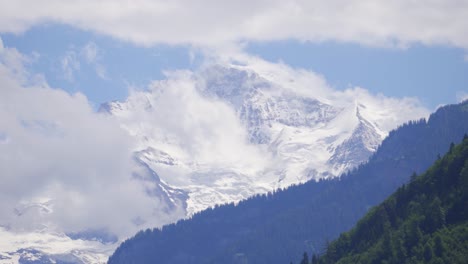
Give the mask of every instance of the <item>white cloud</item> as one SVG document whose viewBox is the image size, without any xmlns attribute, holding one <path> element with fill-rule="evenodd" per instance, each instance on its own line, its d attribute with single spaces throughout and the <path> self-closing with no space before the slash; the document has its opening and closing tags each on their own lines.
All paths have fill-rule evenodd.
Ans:
<svg viewBox="0 0 468 264">
<path fill-rule="evenodd" d="M 30 58 L 20 53 L 15 49 L 9 49 L 3 46 L 3 42 L 0 37 L 0 64 L 3 65 L 5 71 L 19 81 L 23 83 L 27 82 L 27 78 L 28 74 L 24 66 L 31 62 Z"/>
<path fill-rule="evenodd" d="M 149 182 L 143 182 L 132 179 L 134 166 L 132 157 L 133 141 L 111 117 L 95 113 L 86 98 L 81 94 L 70 95 L 59 89 L 51 89 L 44 83 L 31 83 L 33 81 L 21 65 L 24 57 L 14 49 L 4 48 L 0 53 L 0 171 L 1 178 L 0 193 L 0 225 L 16 230 L 30 231 L 44 225 L 62 232 L 74 232 L 89 229 L 107 229 L 119 235 L 130 235 L 138 229 L 132 222 L 137 217 L 146 220 L 148 226 L 157 226 L 174 220 L 172 216 L 164 213 L 165 207 L 156 197 L 148 197 L 144 189 L 152 187 Z"/>
<path fill-rule="evenodd" d="M 37 24 L 51 21 L 68 24 L 87 30 L 103 33 L 122 39 L 145 45 L 160 43 L 178 44 L 217 45 L 221 43 L 245 41 L 261 41 L 291 39 L 317 42 L 327 40 L 358 43 L 366 45 L 405 46 L 415 43 L 451 45 L 468 49 L 468 30 L 465 23 L 468 16 L 468 1 L 413 1 L 399 0 L 391 1 L 361 0 L 343 1 L 297 0 L 293 1 L 273 0 L 236 1 L 144 0 L 130 1 L 106 0 L 102 1 L 82 0 L 71 3 L 60 0 L 37 1 L 31 0 L 1 0 L 0 21 L 0 32 L 21 32 Z"/>
<path fill-rule="evenodd" d="M 137 132 L 141 135 L 148 135 L 159 140 L 155 144 L 165 144 L 169 142 L 179 149 L 175 152 L 182 154 L 176 158 L 200 164 L 210 164 L 209 166 L 223 169 L 232 168 L 240 168 L 244 171 L 252 171 L 253 175 L 257 169 L 263 169 L 267 160 L 267 156 L 256 147 L 248 143 L 248 135 L 233 109 L 225 102 L 202 96 L 197 88 L 201 83 L 198 75 L 188 71 L 167 72 L 166 80 L 152 82 L 150 86 L 150 93 L 144 92 L 133 92 L 128 99 L 138 111 L 128 113 L 122 121 L 131 127 L 140 127 L 143 131 Z M 141 103 L 147 101 L 148 105 Z M 152 105 L 150 110 L 147 106 Z"/>
</svg>

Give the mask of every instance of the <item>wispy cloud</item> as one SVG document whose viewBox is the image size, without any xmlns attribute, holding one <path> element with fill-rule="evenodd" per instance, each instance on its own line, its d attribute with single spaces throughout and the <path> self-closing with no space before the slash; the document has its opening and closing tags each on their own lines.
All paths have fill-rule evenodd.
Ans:
<svg viewBox="0 0 468 264">
<path fill-rule="evenodd" d="M 87 63 L 93 66 L 97 75 L 102 79 L 107 79 L 107 71 L 101 61 L 101 56 L 100 54 L 101 52 L 98 46 L 93 42 L 89 42 L 81 49 L 81 53 Z"/>
<path fill-rule="evenodd" d="M 80 70 L 80 62 L 78 57 L 75 51 L 71 50 L 70 50 L 62 57 L 61 62 L 61 68 L 63 72 L 64 78 L 72 83 L 75 79 L 75 73 Z"/>
<path fill-rule="evenodd" d="M 65 55 L 61 59 L 61 68 L 65 79 L 71 82 L 75 81 L 76 74 L 82 70 L 82 65 L 87 65 L 91 66 L 98 77 L 102 79 L 107 79 L 107 72 L 106 67 L 102 64 L 101 60 L 101 56 L 99 47 L 93 42 L 89 42 L 82 47 L 77 49 L 77 48 L 73 46 L 69 48 Z"/>
<path fill-rule="evenodd" d="M 88 42 L 82 49 L 82 53 L 85 59 L 88 63 L 95 63 L 98 58 L 98 49 L 97 45 L 93 42 Z"/>
</svg>

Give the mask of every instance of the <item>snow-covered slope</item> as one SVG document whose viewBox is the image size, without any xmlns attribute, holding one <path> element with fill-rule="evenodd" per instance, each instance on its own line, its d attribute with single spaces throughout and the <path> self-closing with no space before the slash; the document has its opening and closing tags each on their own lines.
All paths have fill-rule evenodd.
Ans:
<svg viewBox="0 0 468 264">
<path fill-rule="evenodd" d="M 294 82 L 286 84 L 270 71 L 259 71 L 244 65 L 228 64 L 217 64 L 205 68 L 196 73 L 179 73 L 169 77 L 172 81 L 155 82 L 149 91 L 133 93 L 126 102 L 113 102 L 103 105 L 101 109 L 117 117 L 124 128 L 138 140 L 139 144 L 135 151 L 137 157 L 160 177 L 164 192 L 170 197 L 186 194 L 187 216 L 220 203 L 235 202 L 253 195 L 315 179 L 335 177 L 365 161 L 372 154 L 388 132 L 379 126 L 378 120 L 373 119 L 374 115 L 365 104 L 346 94 L 332 95 L 339 99 L 329 99 L 320 94 L 308 94 L 295 89 Z M 225 129 L 225 121 L 234 119 L 235 127 Z M 219 151 L 219 147 L 227 148 Z M 169 121 L 165 117 L 174 119 Z"/>
</svg>

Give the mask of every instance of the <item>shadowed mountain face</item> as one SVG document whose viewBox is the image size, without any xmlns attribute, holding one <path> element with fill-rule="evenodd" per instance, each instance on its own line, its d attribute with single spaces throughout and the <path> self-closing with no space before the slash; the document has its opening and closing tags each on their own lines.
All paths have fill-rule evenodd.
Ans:
<svg viewBox="0 0 468 264">
<path fill-rule="evenodd" d="M 413 172 L 423 172 L 442 154 L 447 151 L 451 142 L 459 142 L 468 131 L 468 101 L 458 105 L 451 105 L 440 108 L 426 120 L 411 122 L 391 132 L 367 163 L 338 179 L 312 181 L 271 194 L 258 196 L 239 203 L 221 206 L 196 214 L 190 219 L 159 229 L 142 231 L 121 245 L 110 259 L 108 263 L 281 263 L 298 262 L 304 251 L 318 253 L 324 250 L 326 243 L 353 226 L 359 218 L 363 216 L 370 207 L 379 203 L 398 188 L 401 184 L 406 183 Z M 363 121 L 360 126 L 369 125 Z M 349 145 L 355 145 L 351 139 Z"/>
</svg>

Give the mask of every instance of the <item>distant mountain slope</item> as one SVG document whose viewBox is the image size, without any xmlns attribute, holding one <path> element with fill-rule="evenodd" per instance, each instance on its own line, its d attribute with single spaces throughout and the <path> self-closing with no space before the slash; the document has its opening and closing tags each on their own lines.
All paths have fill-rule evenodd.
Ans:
<svg viewBox="0 0 468 264">
<path fill-rule="evenodd" d="M 191 219 L 180 221 L 176 224 L 166 226 L 161 230 L 144 230 L 122 244 L 109 259 L 109 263 L 287 263 L 291 261 L 298 261 L 302 252 L 322 252 L 327 240 L 335 239 L 341 232 L 350 229 L 363 214 L 371 207 L 379 203 L 409 179 L 411 173 L 424 171 L 436 160 L 438 155 L 446 152 L 451 142 L 459 142 L 468 131 L 468 101 L 461 104 L 442 107 L 432 114 L 427 122 L 423 120 L 407 124 L 390 133 L 368 163 L 362 166 L 340 179 L 313 181 L 268 195 L 258 196 L 239 203 L 215 207 L 195 215 Z"/>
<path fill-rule="evenodd" d="M 461 144 L 456 147 L 452 146 L 448 154 L 438 161 L 426 172 L 421 176 L 412 178 L 410 183 L 401 187 L 380 205 L 371 209 L 350 232 L 344 233 L 327 247 L 326 253 L 318 259 L 314 255 L 312 264 L 321 263 L 336 263 L 340 264 L 355 263 L 466 263 L 468 259 L 468 136 L 466 136 Z"/>
</svg>

